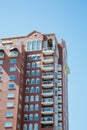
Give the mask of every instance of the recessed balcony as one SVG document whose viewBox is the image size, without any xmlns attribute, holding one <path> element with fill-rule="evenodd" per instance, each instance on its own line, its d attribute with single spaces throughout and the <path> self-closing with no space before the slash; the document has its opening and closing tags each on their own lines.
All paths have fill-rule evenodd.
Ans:
<svg viewBox="0 0 87 130">
<path fill-rule="evenodd" d="M 43 59 L 43 63 L 53 63 L 54 62 L 54 58 L 51 56 L 47 57 L 44 57 Z"/>
<path fill-rule="evenodd" d="M 44 98 L 46 99 L 42 99 L 42 103 L 41 101 L 42 105 L 47 106 L 53 105 L 54 104 L 53 99 L 54 98 Z"/>
<path fill-rule="evenodd" d="M 41 118 L 41 123 L 44 124 L 53 124 L 53 117 L 49 116 L 47 117 L 45 117 Z"/>
<path fill-rule="evenodd" d="M 58 116 L 58 121 L 62 121 L 62 113 L 59 113 Z"/>
<path fill-rule="evenodd" d="M 43 54 L 46 55 L 50 55 L 54 54 L 54 51 L 52 47 L 47 47 L 49 48 L 43 48 Z"/>
<path fill-rule="evenodd" d="M 53 71 L 54 70 L 54 66 L 51 64 L 47 64 L 42 66 L 42 70 L 46 72 L 47 71 Z"/>
<path fill-rule="evenodd" d="M 44 73 L 42 74 L 42 78 L 45 80 L 52 79 L 54 77 L 54 73 L 50 72 L 48 73 Z"/>
<path fill-rule="evenodd" d="M 45 97 L 49 97 L 53 95 L 53 90 L 49 89 L 50 90 L 42 90 L 42 96 Z"/>
<path fill-rule="evenodd" d="M 58 103 L 62 103 L 62 96 L 58 96 Z"/>
<path fill-rule="evenodd" d="M 44 107 L 46 108 L 42 108 L 41 113 L 44 115 L 49 115 L 53 114 L 53 108 L 51 107 Z"/>
<path fill-rule="evenodd" d="M 45 88 L 52 88 L 54 86 L 54 82 L 52 81 L 43 81 L 42 83 L 42 87 Z"/>
<path fill-rule="evenodd" d="M 9 54 L 10 57 L 18 57 L 18 52 L 16 51 L 10 51 Z"/>
</svg>

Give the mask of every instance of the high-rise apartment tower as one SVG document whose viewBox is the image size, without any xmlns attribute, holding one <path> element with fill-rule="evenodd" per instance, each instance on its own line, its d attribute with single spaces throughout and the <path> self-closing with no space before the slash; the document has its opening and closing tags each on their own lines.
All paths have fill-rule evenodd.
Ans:
<svg viewBox="0 0 87 130">
<path fill-rule="evenodd" d="M 68 96 L 67 79 L 69 71 L 68 65 L 67 62 L 67 52 L 65 42 L 64 40 L 59 44 L 56 38 L 55 34 L 43 34 L 39 32 L 35 31 L 34 31 L 29 34 L 30 35 L 17 37 L 9 38 L 4 38 L 0 40 L 0 130 L 69 130 L 68 125 Z"/>
</svg>

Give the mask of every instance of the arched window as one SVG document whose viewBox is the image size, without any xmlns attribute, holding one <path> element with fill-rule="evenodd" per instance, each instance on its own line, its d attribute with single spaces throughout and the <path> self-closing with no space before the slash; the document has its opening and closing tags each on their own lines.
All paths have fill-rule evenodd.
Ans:
<svg viewBox="0 0 87 130">
<path fill-rule="evenodd" d="M 28 115 L 26 114 L 24 114 L 24 120 L 28 120 Z"/>
<path fill-rule="evenodd" d="M 36 78 L 36 84 L 40 84 L 40 78 Z"/>
<path fill-rule="evenodd" d="M 25 102 L 29 102 L 29 97 L 27 96 L 25 96 Z"/>
<path fill-rule="evenodd" d="M 34 109 L 32 103 L 30 106 L 30 111 L 34 111 L 32 110 Z"/>
<path fill-rule="evenodd" d="M 34 102 L 34 96 L 30 96 L 30 102 Z"/>
<path fill-rule="evenodd" d="M 29 120 L 32 121 L 33 119 L 33 114 L 30 114 L 29 116 Z"/>
<path fill-rule="evenodd" d="M 38 115 L 37 112 L 34 116 L 34 120 L 38 120 Z"/>
<path fill-rule="evenodd" d="M 30 75 L 30 71 L 27 71 L 26 74 L 27 77 L 31 76 Z"/>
<path fill-rule="evenodd" d="M 28 79 L 26 79 L 26 85 L 29 85 L 30 84 L 30 80 Z"/>
<path fill-rule="evenodd" d="M 39 96 L 37 94 L 35 97 L 35 101 L 39 101 Z"/>
<path fill-rule="evenodd" d="M 39 109 L 39 105 L 37 104 L 35 104 L 35 111 L 38 111 Z"/>
<path fill-rule="evenodd" d="M 29 124 L 29 130 L 33 130 L 33 125 L 31 124 Z"/>
<path fill-rule="evenodd" d="M 25 105 L 24 107 L 24 111 L 28 111 L 28 105 Z"/>
<path fill-rule="evenodd" d="M 36 93 L 39 93 L 40 91 L 40 87 L 36 87 Z"/>
<path fill-rule="evenodd" d="M 29 89 L 28 86 L 25 90 L 25 93 L 29 93 Z"/>
<path fill-rule="evenodd" d="M 30 69 L 30 63 L 27 63 L 27 69 Z"/>
<path fill-rule="evenodd" d="M 38 124 L 36 122 L 34 125 L 34 130 L 38 130 Z"/>
<path fill-rule="evenodd" d="M 34 87 L 31 87 L 30 89 L 30 93 L 34 93 Z"/>
<path fill-rule="evenodd" d="M 27 130 L 27 124 L 24 124 L 23 126 L 23 130 Z"/>
<path fill-rule="evenodd" d="M 35 79 L 31 79 L 31 84 L 35 84 Z"/>
<path fill-rule="evenodd" d="M 40 70 L 36 70 L 36 76 L 40 76 Z"/>
</svg>

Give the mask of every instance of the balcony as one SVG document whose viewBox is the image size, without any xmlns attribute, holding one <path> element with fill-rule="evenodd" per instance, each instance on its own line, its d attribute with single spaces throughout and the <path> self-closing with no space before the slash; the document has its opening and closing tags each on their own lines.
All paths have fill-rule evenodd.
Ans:
<svg viewBox="0 0 87 130">
<path fill-rule="evenodd" d="M 43 48 L 43 54 L 46 55 L 51 55 L 55 52 L 54 51 L 52 47 L 47 47 L 49 48 Z"/>
<path fill-rule="evenodd" d="M 58 96 L 58 103 L 62 103 L 62 96 Z"/>
<path fill-rule="evenodd" d="M 2 49 L 0 49 L 0 59 L 4 58 L 4 50 Z"/>
<path fill-rule="evenodd" d="M 62 112 L 62 105 L 58 105 L 58 112 Z"/>
<path fill-rule="evenodd" d="M 53 105 L 54 104 L 53 99 L 54 98 L 44 98 L 46 99 L 42 99 L 42 103 L 41 101 L 42 105 L 47 106 Z"/>
<path fill-rule="evenodd" d="M 51 107 L 44 107 L 46 108 L 42 108 L 41 113 L 44 115 L 49 115 L 53 114 L 53 108 Z"/>
<path fill-rule="evenodd" d="M 62 121 L 62 113 L 58 113 L 58 121 Z"/>
<path fill-rule="evenodd" d="M 44 124 L 53 124 L 53 117 L 49 116 L 47 117 L 45 117 L 41 118 L 41 123 Z"/>
<path fill-rule="evenodd" d="M 58 130 L 63 130 L 62 127 L 62 122 L 58 122 Z"/>
<path fill-rule="evenodd" d="M 45 88 L 52 88 L 54 86 L 54 82 L 52 81 L 43 81 L 42 83 L 42 87 Z"/>
<path fill-rule="evenodd" d="M 51 56 L 47 57 L 44 57 L 43 59 L 43 63 L 53 63 L 54 62 L 54 58 Z"/>
<path fill-rule="evenodd" d="M 62 65 L 60 64 L 58 64 L 58 71 L 62 71 Z"/>
<path fill-rule="evenodd" d="M 43 90 L 42 92 L 42 96 L 47 97 L 49 97 L 53 95 L 53 90 L 51 89 L 47 90 Z"/>
<path fill-rule="evenodd" d="M 54 77 L 54 73 L 50 72 L 48 73 L 44 73 L 42 74 L 42 78 L 45 80 L 52 79 Z"/>
<path fill-rule="evenodd" d="M 54 66 L 51 64 L 45 64 L 47 65 L 43 65 L 42 68 L 43 71 L 53 71 L 54 70 Z"/>
<path fill-rule="evenodd" d="M 12 57 L 18 57 L 18 52 L 16 51 L 10 51 L 9 56 Z"/>
</svg>

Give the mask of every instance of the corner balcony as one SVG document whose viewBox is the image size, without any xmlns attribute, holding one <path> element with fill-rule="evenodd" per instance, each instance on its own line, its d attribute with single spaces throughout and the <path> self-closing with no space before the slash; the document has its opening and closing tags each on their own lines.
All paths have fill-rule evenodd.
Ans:
<svg viewBox="0 0 87 130">
<path fill-rule="evenodd" d="M 54 62 L 54 58 L 51 56 L 47 57 L 44 57 L 42 61 L 44 62 L 42 63 L 53 63 Z"/>
<path fill-rule="evenodd" d="M 42 103 L 41 101 L 42 105 L 47 106 L 53 105 L 54 104 L 53 99 L 54 98 L 44 98 L 46 99 L 42 99 Z"/>
<path fill-rule="evenodd" d="M 42 83 L 42 87 L 45 88 L 52 88 L 54 86 L 54 82 L 52 81 L 43 81 Z"/>
<path fill-rule="evenodd" d="M 18 57 L 18 52 L 16 51 L 10 51 L 9 56 L 12 57 Z"/>
<path fill-rule="evenodd" d="M 41 113 L 44 115 L 49 115 L 53 114 L 53 108 L 51 107 L 44 107 L 46 108 L 42 108 Z"/>
<path fill-rule="evenodd" d="M 46 55 L 50 55 L 54 54 L 54 51 L 52 47 L 47 47 L 49 48 L 43 48 L 43 54 Z"/>
<path fill-rule="evenodd" d="M 42 66 L 42 70 L 46 72 L 47 71 L 53 71 L 54 70 L 54 66 L 51 64 L 47 64 Z"/>
<path fill-rule="evenodd" d="M 48 73 L 44 73 L 42 74 L 42 78 L 45 80 L 52 79 L 54 77 L 54 73 L 50 72 Z"/>
<path fill-rule="evenodd" d="M 51 89 L 47 90 L 42 90 L 42 96 L 45 97 L 49 97 L 53 95 L 53 90 Z"/>
<path fill-rule="evenodd" d="M 45 117 L 41 118 L 41 124 L 53 124 L 53 117 L 49 116 L 47 117 Z"/>
</svg>

